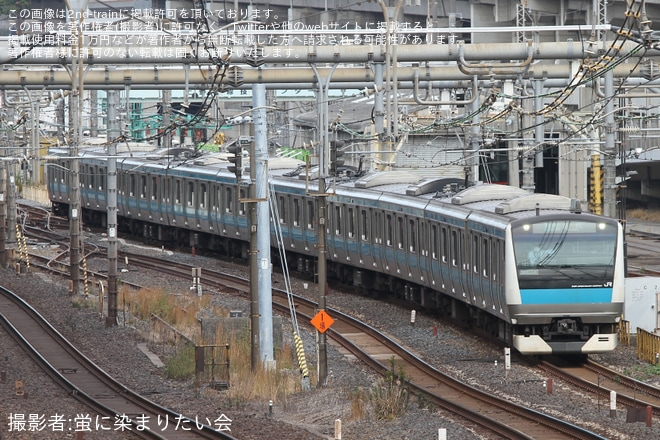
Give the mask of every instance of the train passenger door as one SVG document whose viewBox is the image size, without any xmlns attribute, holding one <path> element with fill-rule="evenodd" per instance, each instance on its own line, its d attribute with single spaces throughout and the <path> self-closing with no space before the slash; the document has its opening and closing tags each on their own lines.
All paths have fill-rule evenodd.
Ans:
<svg viewBox="0 0 660 440">
<path fill-rule="evenodd" d="M 306 207 L 305 210 L 305 217 L 304 221 L 305 223 L 303 233 L 304 249 L 307 253 L 314 249 L 314 247 L 317 241 L 316 234 L 316 226 L 317 222 L 315 204 L 315 200 L 310 198 L 303 199 Z"/>
<path fill-rule="evenodd" d="M 184 182 L 179 178 L 173 178 L 172 182 L 173 184 L 173 201 L 172 205 L 173 219 L 173 223 L 179 227 L 183 227 L 185 225 L 184 204 L 184 186 L 183 188 Z"/>
<path fill-rule="evenodd" d="M 285 194 L 278 194 L 276 202 L 277 204 L 277 219 L 281 232 L 283 243 L 285 249 L 291 249 L 294 244 L 292 234 L 292 230 L 289 219 L 290 217 L 288 202 L 288 196 Z"/>
<path fill-rule="evenodd" d="M 371 211 L 371 215 L 369 216 L 372 220 L 372 232 L 370 242 L 371 266 L 373 270 L 382 271 L 384 266 L 383 262 L 384 256 L 383 240 L 384 232 L 384 217 L 382 211 Z"/>
<path fill-rule="evenodd" d="M 358 248 L 357 252 L 360 259 L 356 263 L 363 267 L 371 268 L 373 265 L 373 256 L 371 250 L 371 244 L 372 226 L 370 221 L 371 217 L 371 209 L 364 207 L 360 207 L 358 210 L 358 238 L 357 236 Z"/>
<path fill-rule="evenodd" d="M 210 224 L 209 207 L 209 184 L 203 181 L 197 183 L 197 219 L 199 223 L 199 229 L 205 232 L 212 231 L 212 228 Z"/>
<path fill-rule="evenodd" d="M 226 231 L 223 230 L 221 209 L 222 205 L 222 195 L 221 186 L 215 182 L 210 184 L 210 198 L 209 215 L 210 229 L 211 227 L 216 234 L 222 234 Z"/>
<path fill-rule="evenodd" d="M 485 292 L 483 289 L 482 281 L 483 261 L 484 258 L 482 244 L 483 236 L 475 231 L 470 233 L 470 249 L 469 256 L 470 260 L 468 265 L 470 282 L 469 283 L 471 302 L 479 307 L 484 308 L 486 304 L 485 297 Z"/>
<path fill-rule="evenodd" d="M 359 264 L 360 258 L 358 247 L 358 240 L 357 213 L 356 211 L 357 207 L 348 205 L 344 205 L 345 213 L 345 220 L 346 232 L 344 236 L 346 253 L 346 261 L 350 261 L 354 264 Z"/>
<path fill-rule="evenodd" d="M 442 278 L 440 260 L 441 262 L 441 253 L 440 251 L 441 247 L 440 238 L 441 226 L 437 224 L 429 224 L 429 254 L 427 257 L 427 271 L 429 279 L 428 284 L 436 289 L 443 290 L 442 285 Z"/>
<path fill-rule="evenodd" d="M 422 283 L 422 274 L 420 268 L 420 248 L 419 235 L 420 231 L 418 219 L 412 216 L 410 217 L 404 217 L 404 225 L 406 236 L 405 244 L 406 246 L 406 263 L 407 275 L 409 279 L 416 283 Z"/>
<path fill-rule="evenodd" d="M 408 254 L 407 247 L 406 219 L 403 215 L 395 215 L 395 251 L 396 273 L 406 278 L 409 278 L 410 271 L 408 266 L 407 255 Z"/>
<path fill-rule="evenodd" d="M 184 193 L 184 198 L 182 201 L 182 205 L 184 220 L 184 225 L 191 228 L 196 228 L 198 223 L 197 218 L 196 208 L 197 202 L 196 198 L 197 196 L 195 189 L 195 184 L 194 180 L 183 180 L 181 185 L 185 188 Z"/>
<path fill-rule="evenodd" d="M 491 312 L 495 310 L 494 298 L 495 296 L 495 281 L 493 278 L 493 268 L 492 255 L 493 257 L 492 249 L 494 241 L 491 236 L 482 236 L 481 241 L 482 265 L 481 270 L 481 289 L 483 296 L 483 307 Z"/>
<path fill-rule="evenodd" d="M 395 217 L 393 213 L 385 212 L 384 215 L 384 233 L 385 245 L 383 248 L 383 264 L 385 273 L 396 274 L 397 266 L 396 262 L 395 241 Z"/>
<path fill-rule="evenodd" d="M 97 170 L 98 173 L 96 181 L 97 186 L 96 189 L 98 193 L 98 197 L 99 207 L 102 210 L 107 210 L 107 167 L 98 167 Z"/>
<path fill-rule="evenodd" d="M 157 175 L 153 174 L 148 174 L 148 203 L 149 219 L 154 221 L 161 222 L 162 218 L 159 211 L 159 179 Z"/>
<path fill-rule="evenodd" d="M 344 206 L 340 203 L 333 203 L 329 205 L 329 212 L 331 219 L 331 233 L 329 234 L 330 242 L 330 250 L 329 248 L 330 257 L 336 261 L 343 262 L 347 260 L 348 253 L 346 247 L 346 229 L 344 219 Z"/>
<path fill-rule="evenodd" d="M 418 256 L 419 260 L 420 282 L 424 285 L 430 285 L 431 273 L 430 251 L 431 247 L 430 236 L 430 225 L 427 219 L 423 219 L 419 221 L 419 247 Z"/>
<path fill-rule="evenodd" d="M 147 182 L 147 174 L 142 173 L 137 176 L 136 183 L 136 204 L 137 216 L 142 219 L 148 219 L 149 217 L 148 195 Z"/>
<path fill-rule="evenodd" d="M 502 315 L 506 315 L 505 304 L 505 293 L 504 284 L 505 280 L 504 273 L 505 262 L 504 241 L 500 238 L 493 239 L 492 258 L 492 271 L 491 278 L 493 289 L 492 295 L 493 297 L 494 312 Z"/>
<path fill-rule="evenodd" d="M 292 248 L 301 248 L 303 245 L 303 228 L 302 201 L 300 197 L 296 196 L 291 196 L 291 225 L 290 229 L 291 233 Z"/>
<path fill-rule="evenodd" d="M 464 287 L 462 278 L 463 270 L 463 260 L 462 253 L 463 249 L 462 244 L 462 232 L 460 228 L 452 227 L 448 230 L 449 240 L 449 261 L 448 259 L 449 274 L 451 282 L 450 291 L 452 295 L 458 298 L 466 298 L 466 292 Z"/>
</svg>

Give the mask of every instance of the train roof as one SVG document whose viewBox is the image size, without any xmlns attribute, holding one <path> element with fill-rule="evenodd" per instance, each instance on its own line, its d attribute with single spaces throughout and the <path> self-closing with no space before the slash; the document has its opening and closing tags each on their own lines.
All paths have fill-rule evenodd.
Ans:
<svg viewBox="0 0 660 440">
<path fill-rule="evenodd" d="M 541 211 L 545 214 L 554 213 L 581 212 L 579 200 L 548 194 L 534 194 L 520 188 L 494 184 L 479 184 L 465 188 L 465 180 L 445 177 L 430 178 L 412 170 L 367 172 L 357 178 L 339 178 L 333 188 L 339 198 L 357 199 L 357 193 L 364 204 L 386 203 L 410 210 L 426 209 L 440 216 L 450 216 L 460 219 L 478 219 L 483 222 L 500 225 L 516 219 L 534 215 Z M 139 167 L 144 170 L 155 169 L 190 175 L 222 176 L 233 178 L 234 174 L 228 170 L 228 152 L 202 152 L 184 148 L 147 148 L 144 144 L 132 145 L 127 143 L 117 151 L 118 166 L 126 168 Z M 300 191 L 306 189 L 315 191 L 318 167 L 306 170 L 306 163 L 298 159 L 271 157 L 268 161 L 270 180 L 275 184 L 288 185 Z M 84 158 L 103 160 L 108 158 L 106 145 L 101 143 L 80 146 L 79 155 Z M 49 155 L 65 157 L 71 152 L 66 148 L 56 148 L 49 151 Z M 244 157 L 244 176 L 249 175 L 249 159 Z"/>
</svg>

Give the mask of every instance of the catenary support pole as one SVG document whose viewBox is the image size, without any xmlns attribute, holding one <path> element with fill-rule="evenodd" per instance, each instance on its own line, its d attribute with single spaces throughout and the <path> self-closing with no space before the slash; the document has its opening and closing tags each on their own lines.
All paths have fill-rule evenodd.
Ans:
<svg viewBox="0 0 660 440">
<path fill-rule="evenodd" d="M 259 263 L 258 267 L 259 307 L 260 321 L 259 325 L 261 345 L 260 350 L 260 357 L 266 368 L 275 367 L 273 340 L 272 286 L 271 281 L 272 276 L 270 252 L 270 230 L 268 192 L 268 156 L 266 102 L 266 90 L 264 84 L 254 84 L 252 89 L 254 110 L 253 117 L 255 131 L 254 135 L 255 155 L 250 158 L 250 168 L 254 167 L 256 172 L 257 226 Z"/>
<path fill-rule="evenodd" d="M 7 265 L 8 257 L 7 259 L 6 238 L 6 208 L 7 204 L 6 191 L 6 168 L 4 162 L 0 160 L 0 267 L 4 269 Z"/>
<path fill-rule="evenodd" d="M 109 142 L 108 147 L 108 154 L 107 187 L 108 259 L 108 312 L 105 323 L 107 328 L 117 324 L 118 290 L 117 282 L 118 278 L 117 263 L 118 252 L 117 245 L 117 230 L 118 226 L 117 213 L 117 139 L 120 134 L 117 109 L 119 98 L 117 91 L 109 91 L 107 99 L 108 101 L 107 105 L 108 129 L 107 138 Z"/>
<path fill-rule="evenodd" d="M 605 72 L 604 85 L 605 83 L 605 99 L 607 100 L 605 104 L 605 144 L 604 151 L 602 155 L 604 164 L 604 172 L 603 181 L 604 185 L 603 194 L 604 198 L 603 203 L 603 214 L 608 217 L 613 218 L 617 218 L 616 209 L 616 168 L 615 164 L 616 152 L 615 144 L 616 134 L 616 130 L 614 100 L 614 76 L 612 71 L 609 70 Z"/>
</svg>

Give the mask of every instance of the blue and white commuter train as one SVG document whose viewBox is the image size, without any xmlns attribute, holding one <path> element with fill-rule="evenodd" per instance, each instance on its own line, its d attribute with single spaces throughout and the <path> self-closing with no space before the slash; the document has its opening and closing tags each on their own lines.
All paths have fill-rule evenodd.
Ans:
<svg viewBox="0 0 660 440">
<path fill-rule="evenodd" d="M 325 224 L 327 235 L 328 276 L 378 294 L 388 292 L 419 307 L 433 309 L 482 328 L 515 347 L 520 353 L 534 355 L 603 353 L 617 346 L 617 326 L 623 310 L 624 292 L 623 230 L 617 221 L 583 212 L 575 200 L 547 194 L 532 194 L 514 187 L 484 184 L 453 192 L 459 182 L 455 179 L 423 179 L 413 173 L 396 171 L 367 174 L 338 181 L 335 195 L 328 197 Z M 225 153 L 195 153 L 184 149 L 143 152 L 133 151 L 117 161 L 119 230 L 154 240 L 212 249 L 228 255 L 247 257 L 249 235 L 247 210 L 241 200 L 247 198 L 247 188 L 229 171 Z M 270 184 L 280 218 L 270 224 L 281 228 L 288 265 L 302 272 L 314 274 L 318 220 L 315 182 L 308 182 L 298 162 L 269 160 Z M 90 149 L 80 152 L 80 190 L 84 223 L 107 227 L 107 160 L 102 149 Z M 69 214 L 69 160 L 64 151 L 53 151 L 60 166 L 47 166 L 48 189 L 55 212 Z M 273 262 L 280 254 L 273 251 Z"/>
</svg>

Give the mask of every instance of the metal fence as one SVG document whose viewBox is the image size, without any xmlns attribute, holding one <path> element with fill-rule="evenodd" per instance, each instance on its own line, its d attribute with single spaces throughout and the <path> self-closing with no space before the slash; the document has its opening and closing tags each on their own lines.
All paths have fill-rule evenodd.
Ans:
<svg viewBox="0 0 660 440">
<path fill-rule="evenodd" d="M 618 327 L 618 335 L 619 343 L 623 344 L 629 347 L 631 342 L 630 333 L 630 322 L 625 320 L 620 320 Z"/>
<path fill-rule="evenodd" d="M 660 361 L 660 336 L 637 327 L 637 355 L 638 359 L 654 364 L 658 364 Z"/>
</svg>

